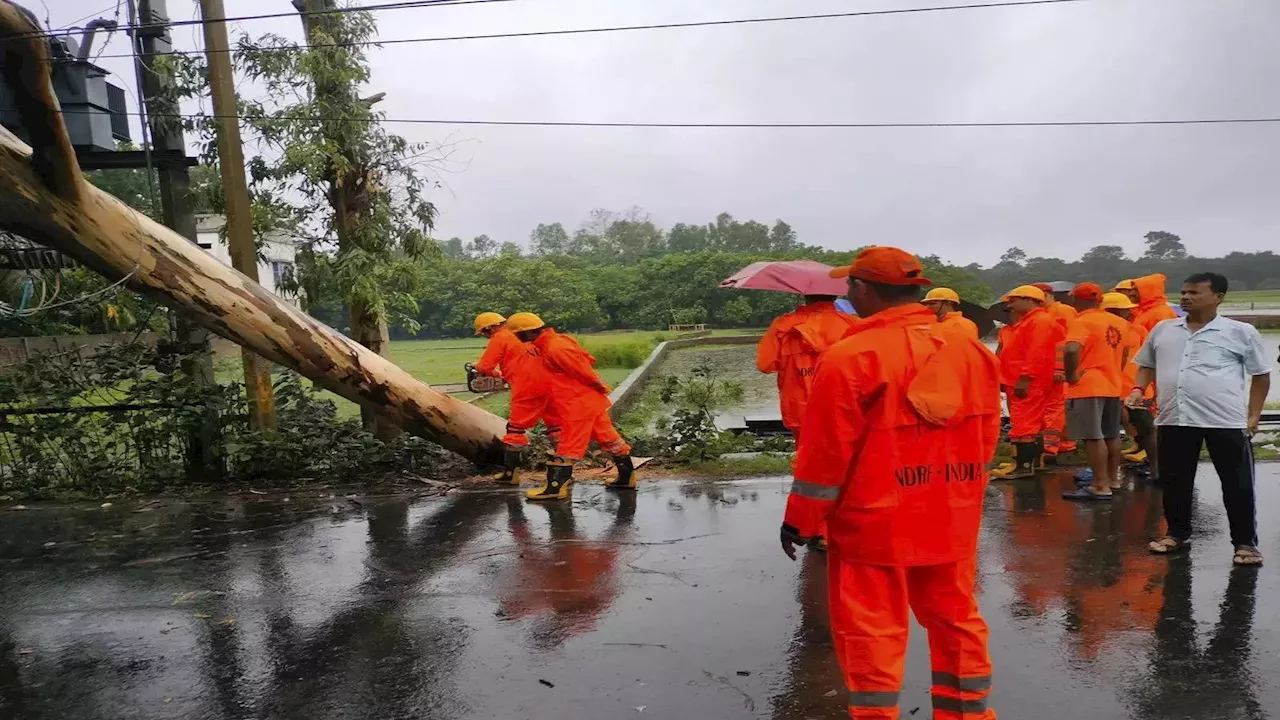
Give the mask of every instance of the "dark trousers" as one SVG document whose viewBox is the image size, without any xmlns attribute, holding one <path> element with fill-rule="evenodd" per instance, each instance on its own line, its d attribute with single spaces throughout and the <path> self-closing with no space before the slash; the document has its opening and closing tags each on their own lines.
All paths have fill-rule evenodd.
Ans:
<svg viewBox="0 0 1280 720">
<path fill-rule="evenodd" d="M 1243 429 L 1223 429 L 1176 426 L 1159 426 L 1157 441 L 1160 477 L 1163 488 L 1163 505 L 1169 536 L 1182 540 L 1190 539 L 1192 532 L 1193 486 L 1202 446 L 1207 446 L 1210 458 L 1219 477 L 1233 545 L 1257 546 L 1253 452 L 1250 439 Z"/>
</svg>

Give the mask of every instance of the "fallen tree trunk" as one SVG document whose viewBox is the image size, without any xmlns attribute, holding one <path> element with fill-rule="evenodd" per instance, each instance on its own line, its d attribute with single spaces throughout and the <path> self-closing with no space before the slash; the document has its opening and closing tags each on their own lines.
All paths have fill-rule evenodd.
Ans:
<svg viewBox="0 0 1280 720">
<path fill-rule="evenodd" d="M 0 0 L 0 65 L 33 148 L 0 127 L 0 227 L 67 254 L 110 279 L 126 278 L 129 286 L 189 316 L 204 327 L 310 379 L 318 385 L 375 410 L 407 430 L 478 462 L 493 462 L 498 456 L 505 421 L 490 413 L 431 389 L 386 359 L 319 322 L 212 257 L 187 240 L 83 180 L 49 77 L 49 52 L 41 30 L 24 10 L 6 0 Z"/>
</svg>

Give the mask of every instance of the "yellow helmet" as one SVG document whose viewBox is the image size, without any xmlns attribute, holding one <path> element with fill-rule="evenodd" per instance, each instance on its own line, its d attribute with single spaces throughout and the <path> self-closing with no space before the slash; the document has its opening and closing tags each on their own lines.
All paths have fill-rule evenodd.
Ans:
<svg viewBox="0 0 1280 720">
<path fill-rule="evenodd" d="M 937 301 L 946 301 L 954 303 L 958 305 L 960 302 L 960 298 L 956 292 L 950 288 L 940 287 L 935 287 L 927 293 L 922 302 Z"/>
<path fill-rule="evenodd" d="M 475 334 L 480 335 L 483 330 L 501 324 L 507 320 L 504 316 L 495 312 L 483 312 L 476 316 L 474 323 Z"/>
<path fill-rule="evenodd" d="M 1105 310 L 1116 309 L 1134 309 L 1137 307 L 1126 294 L 1118 292 L 1104 293 L 1101 308 Z"/>
<path fill-rule="evenodd" d="M 1006 301 L 1017 298 L 1023 298 L 1035 300 L 1042 303 L 1045 301 L 1045 293 L 1040 289 L 1030 285 L 1022 285 L 1010 291 L 1004 296 L 1003 300 Z"/>
<path fill-rule="evenodd" d="M 507 328 L 513 332 L 519 332 L 533 330 L 545 327 L 543 320 L 535 314 L 526 312 L 514 313 L 507 321 Z"/>
</svg>

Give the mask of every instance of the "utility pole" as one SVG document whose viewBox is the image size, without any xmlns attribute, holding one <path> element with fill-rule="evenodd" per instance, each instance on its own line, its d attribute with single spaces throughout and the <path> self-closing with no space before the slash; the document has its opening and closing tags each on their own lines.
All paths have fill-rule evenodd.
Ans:
<svg viewBox="0 0 1280 720">
<path fill-rule="evenodd" d="M 351 196 L 351 188 L 369 179 L 363 176 L 368 171 L 359 158 L 348 155 L 348 169 L 343 177 L 330 177 L 330 202 L 334 210 L 334 229 L 341 250 L 348 246 L 357 214 L 363 212 Z M 354 300 L 349 307 L 350 334 L 354 340 L 382 356 L 387 356 L 389 349 L 389 329 L 385 317 L 376 315 L 363 303 Z M 299 11 L 307 43 L 311 46 L 314 31 L 334 22 L 335 0 L 292 0 L 293 6 Z M 399 428 L 381 418 L 375 410 L 362 405 L 361 410 L 363 427 L 382 440 L 391 440 L 401 432 Z M 316 97 L 336 99 L 339 105 L 356 102 L 356 88 L 350 83 L 317 81 L 315 91 Z M 380 93 L 362 101 L 371 105 L 381 100 L 384 94 Z M 343 138 L 326 138 L 341 145 Z M 349 148 L 342 146 L 339 151 L 348 154 Z"/>
<path fill-rule="evenodd" d="M 223 0 L 200 0 L 211 93 L 216 120 L 216 131 L 225 204 L 227 236 L 233 267 L 253 281 L 258 281 L 258 262 L 251 221 L 251 206 L 245 174 L 245 164 L 239 126 L 238 109 Z M 252 426 L 271 432 L 276 429 L 276 417 L 269 363 L 242 345 L 242 358 Z"/>
<path fill-rule="evenodd" d="M 127 0 L 134 50 L 137 55 L 137 77 L 141 104 L 145 106 L 150 136 L 150 150 L 185 156 L 185 141 L 180 123 L 176 118 L 178 107 L 176 101 L 164 95 L 164 86 L 169 79 L 155 63 L 156 56 L 172 51 L 172 46 L 165 0 L 139 0 L 136 15 L 133 0 Z M 190 194 L 190 176 L 186 163 L 163 162 L 156 166 L 163 225 L 171 228 L 194 244 L 198 242 L 197 226 Z M 220 480 L 224 470 L 221 459 L 218 417 L 210 409 L 202 415 L 189 434 L 187 453 L 188 475 L 197 480 Z M 196 387 L 209 387 L 215 383 L 213 361 L 208 332 L 176 312 L 172 317 L 175 334 L 185 348 L 182 370 Z"/>
</svg>

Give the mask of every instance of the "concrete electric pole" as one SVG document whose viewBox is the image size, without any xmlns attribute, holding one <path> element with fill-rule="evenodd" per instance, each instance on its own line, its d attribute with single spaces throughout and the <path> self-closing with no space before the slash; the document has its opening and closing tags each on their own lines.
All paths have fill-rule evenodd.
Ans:
<svg viewBox="0 0 1280 720">
<path fill-rule="evenodd" d="M 226 212 L 227 236 L 233 267 L 253 281 L 258 282 L 258 264 L 251 219 L 251 206 L 245 174 L 245 164 L 239 126 L 238 109 L 223 0 L 200 0 L 211 94 L 216 120 L 216 131 Z M 276 429 L 276 418 L 269 362 L 242 346 L 244 374 L 251 413 L 251 420 L 255 427 L 269 431 Z"/>
</svg>

